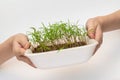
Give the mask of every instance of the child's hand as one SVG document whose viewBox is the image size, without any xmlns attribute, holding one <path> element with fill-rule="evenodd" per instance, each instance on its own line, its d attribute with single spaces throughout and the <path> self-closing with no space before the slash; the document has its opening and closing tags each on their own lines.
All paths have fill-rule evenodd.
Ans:
<svg viewBox="0 0 120 80">
<path fill-rule="evenodd" d="M 11 38 L 13 38 L 12 41 L 12 53 L 14 53 L 14 54 L 17 58 L 17 59 L 25 62 L 34 67 L 35 67 L 33 63 L 32 63 L 28 57 L 24 56 L 25 50 L 29 48 L 30 46 L 30 42 L 29 44 L 28 39 L 26 35 L 22 34 L 18 34 L 16 35 L 15 35 Z"/>
<path fill-rule="evenodd" d="M 94 39 L 98 41 L 99 43 L 95 51 L 96 53 L 96 51 L 100 46 L 102 42 L 103 38 L 103 34 L 102 30 L 101 26 L 102 28 L 102 22 L 101 24 L 97 16 L 96 18 L 95 18 L 92 18 L 87 21 L 86 26 L 88 32 L 88 36 L 92 39 Z"/>
</svg>

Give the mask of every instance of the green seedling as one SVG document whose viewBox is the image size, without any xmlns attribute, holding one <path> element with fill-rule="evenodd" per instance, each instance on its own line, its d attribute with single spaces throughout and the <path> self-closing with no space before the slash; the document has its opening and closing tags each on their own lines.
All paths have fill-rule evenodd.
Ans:
<svg viewBox="0 0 120 80">
<path fill-rule="evenodd" d="M 71 24 L 70 21 L 66 22 L 61 21 L 59 22 L 55 22 L 57 23 L 47 25 L 47 26 L 43 23 L 42 22 L 42 27 L 41 27 L 38 29 L 34 28 L 36 27 L 31 27 L 32 31 L 29 31 L 28 33 L 28 37 L 30 41 L 33 53 L 39 52 L 43 52 L 55 50 L 59 50 L 69 48 L 80 46 L 86 45 L 87 43 L 87 32 L 85 28 L 83 27 L 79 27 L 79 25 L 77 24 Z"/>
</svg>

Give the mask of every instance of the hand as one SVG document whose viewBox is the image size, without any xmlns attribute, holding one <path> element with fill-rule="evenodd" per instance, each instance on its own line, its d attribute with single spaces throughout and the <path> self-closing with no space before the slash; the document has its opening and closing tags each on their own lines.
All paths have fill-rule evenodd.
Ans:
<svg viewBox="0 0 120 80">
<path fill-rule="evenodd" d="M 92 18 L 87 21 L 86 26 L 88 33 L 89 38 L 97 40 L 99 44 L 97 46 L 95 52 L 96 52 L 98 48 L 99 48 L 102 43 L 103 37 L 102 27 L 102 23 L 100 22 L 98 17 L 94 18 Z"/>
<path fill-rule="evenodd" d="M 11 38 L 13 38 L 12 41 L 12 53 L 14 53 L 17 59 L 23 61 L 27 63 L 33 67 L 35 67 L 35 66 L 28 57 L 27 58 L 24 54 L 27 48 L 28 49 L 30 45 L 30 43 L 28 41 L 27 36 L 23 34 L 18 34 L 16 35 L 15 35 Z"/>
</svg>

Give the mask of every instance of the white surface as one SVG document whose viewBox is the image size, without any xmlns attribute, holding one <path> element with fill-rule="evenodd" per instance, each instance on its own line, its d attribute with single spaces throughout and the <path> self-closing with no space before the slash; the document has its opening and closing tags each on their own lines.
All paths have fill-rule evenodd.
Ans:
<svg viewBox="0 0 120 80">
<path fill-rule="evenodd" d="M 60 50 L 51 51 L 40 53 L 33 54 L 32 51 L 29 50 L 25 52 L 25 54 L 32 62 L 37 68 L 41 69 L 45 69 L 58 68 L 62 67 L 69 66 L 82 63 L 87 61 L 91 58 L 96 47 L 98 43 L 96 40 L 92 39 L 89 40 L 87 45 L 74 48 L 70 48 L 62 50 L 58 51 Z"/>
<path fill-rule="evenodd" d="M 0 42 L 4 41 L 6 39 L 12 35 L 20 32 L 24 32 L 25 33 L 31 26 L 35 26 L 39 27 L 40 23 L 43 22 L 47 23 L 62 20 L 66 20 L 70 19 L 71 21 L 75 21 L 80 20 L 80 24 L 85 24 L 86 20 L 91 17 L 107 14 L 119 9 L 120 7 L 120 0 L 0 0 Z M 106 33 L 104 37 L 104 41 L 101 47 L 94 57 L 91 58 L 88 63 L 86 63 L 78 65 L 68 68 L 63 68 L 47 70 L 41 70 L 35 69 L 22 62 L 19 62 L 14 58 L 10 60 L 1 66 L 0 75 L 0 80 L 51 80 L 81 80 L 115 80 L 120 79 L 120 47 L 120 30 L 112 32 Z"/>
</svg>

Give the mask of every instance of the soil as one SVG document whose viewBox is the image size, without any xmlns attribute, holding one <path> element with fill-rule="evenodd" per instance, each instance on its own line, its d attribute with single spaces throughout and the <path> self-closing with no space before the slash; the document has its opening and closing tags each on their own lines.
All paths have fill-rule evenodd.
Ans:
<svg viewBox="0 0 120 80">
<path fill-rule="evenodd" d="M 77 43 L 65 44 L 61 44 L 50 46 L 46 46 L 50 49 L 45 50 L 41 49 L 39 45 L 38 47 L 33 49 L 32 51 L 33 53 L 44 52 L 50 51 L 63 49 L 75 47 L 87 45 L 87 43 L 85 42 L 75 42 Z"/>
</svg>

